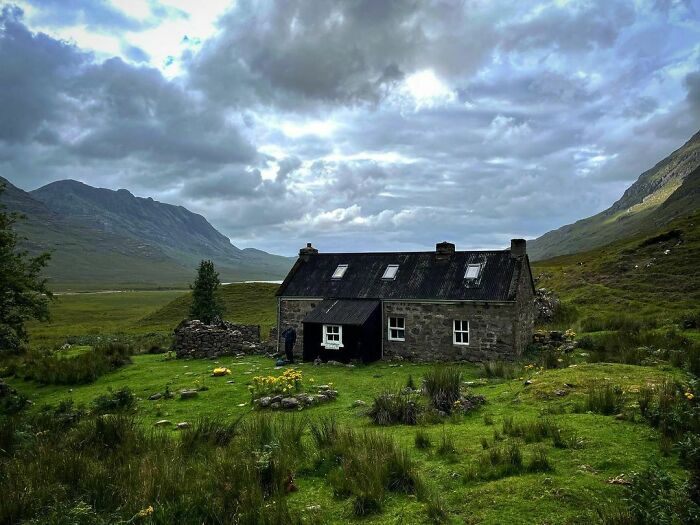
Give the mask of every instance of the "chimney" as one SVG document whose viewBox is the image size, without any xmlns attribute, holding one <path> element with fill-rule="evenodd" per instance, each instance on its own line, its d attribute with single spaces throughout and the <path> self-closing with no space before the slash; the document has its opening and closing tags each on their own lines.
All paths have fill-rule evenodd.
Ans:
<svg viewBox="0 0 700 525">
<path fill-rule="evenodd" d="M 455 244 L 444 241 L 436 244 L 436 251 L 437 259 L 443 259 L 448 258 L 453 255 L 454 255 L 455 251 Z"/>
<path fill-rule="evenodd" d="M 511 242 L 511 249 L 510 247 L 511 256 L 515 258 L 520 258 L 526 255 L 526 239 L 512 239 Z"/>
<path fill-rule="evenodd" d="M 306 243 L 306 247 L 299 249 L 299 258 L 304 261 L 308 261 L 312 255 L 318 254 L 318 250 L 313 247 L 311 243 Z"/>
</svg>

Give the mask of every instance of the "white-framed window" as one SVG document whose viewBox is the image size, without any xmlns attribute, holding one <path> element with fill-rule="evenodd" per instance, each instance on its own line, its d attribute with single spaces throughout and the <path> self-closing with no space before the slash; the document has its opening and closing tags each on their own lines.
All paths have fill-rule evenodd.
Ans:
<svg viewBox="0 0 700 525">
<path fill-rule="evenodd" d="M 393 280 L 397 277 L 396 276 L 399 266 L 398 264 L 389 264 L 386 268 L 384 274 L 383 273 L 382 279 L 387 280 Z"/>
<path fill-rule="evenodd" d="M 348 264 L 339 264 L 335 270 L 332 275 L 332 279 L 341 279 L 344 275 L 348 267 Z"/>
<path fill-rule="evenodd" d="M 343 347 L 342 340 L 342 326 L 338 325 L 323 325 L 323 341 L 322 345 L 328 349 L 337 349 Z"/>
<path fill-rule="evenodd" d="M 388 340 L 393 341 L 405 341 L 405 318 L 401 317 L 388 317 Z"/>
<path fill-rule="evenodd" d="M 469 345 L 469 321 L 459 320 L 453 320 L 453 344 L 458 345 Z"/>
<path fill-rule="evenodd" d="M 467 279 L 474 280 L 478 279 L 481 272 L 482 266 L 481 264 L 468 264 L 466 269 L 464 278 Z"/>
</svg>

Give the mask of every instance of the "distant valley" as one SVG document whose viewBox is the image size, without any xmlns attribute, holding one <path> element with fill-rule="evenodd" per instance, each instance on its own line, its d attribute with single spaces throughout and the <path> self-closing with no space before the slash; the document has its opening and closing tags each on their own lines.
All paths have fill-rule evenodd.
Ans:
<svg viewBox="0 0 700 525">
<path fill-rule="evenodd" d="M 57 181 L 30 192 L 23 191 L 0 177 L 7 187 L 0 200 L 9 210 L 24 214 L 27 218 L 18 223 L 18 232 L 27 238 L 24 245 L 32 254 L 50 250 L 52 258 L 46 274 L 55 289 L 78 289 L 182 287 L 192 280 L 197 263 L 202 259 L 213 259 L 223 281 L 258 280 L 275 280 L 284 278 L 294 259 L 250 248 L 240 249 L 233 245 L 228 238 L 216 230 L 205 218 L 182 207 L 159 202 L 149 198 L 136 197 L 123 188 L 117 191 L 94 187 L 72 180 Z"/>
</svg>

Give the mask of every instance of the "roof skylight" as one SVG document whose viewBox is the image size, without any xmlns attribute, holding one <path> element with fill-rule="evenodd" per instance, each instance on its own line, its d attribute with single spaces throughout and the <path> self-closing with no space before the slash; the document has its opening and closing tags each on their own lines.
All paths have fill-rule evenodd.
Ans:
<svg viewBox="0 0 700 525">
<path fill-rule="evenodd" d="M 399 266 L 400 265 L 394 264 L 389 264 L 386 268 L 384 273 L 382 277 L 382 279 L 388 280 L 392 280 L 395 279 Z"/>
<path fill-rule="evenodd" d="M 479 278 L 481 272 L 482 266 L 481 264 L 469 264 L 466 269 L 464 278 L 466 279 L 475 280 Z"/>
<path fill-rule="evenodd" d="M 339 264 L 335 270 L 332 275 L 332 279 L 341 279 L 344 275 L 348 267 L 348 264 Z"/>
</svg>

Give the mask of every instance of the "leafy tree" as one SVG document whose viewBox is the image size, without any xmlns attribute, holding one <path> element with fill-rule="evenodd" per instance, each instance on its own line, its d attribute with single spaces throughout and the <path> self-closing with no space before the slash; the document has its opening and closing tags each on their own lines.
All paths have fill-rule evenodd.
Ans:
<svg viewBox="0 0 700 525">
<path fill-rule="evenodd" d="M 19 248 L 18 243 L 21 239 L 14 229 L 16 222 L 24 218 L 21 214 L 7 212 L 4 205 L 0 205 L 0 352 L 16 352 L 27 339 L 25 324 L 29 319 L 49 320 L 49 301 L 53 296 L 46 286 L 46 279 L 41 277 L 41 272 L 50 259 L 50 254 L 46 253 L 31 258 L 26 251 Z M 5 190 L 5 185 L 0 183 L 0 196 Z"/>
<path fill-rule="evenodd" d="M 215 269 L 213 262 L 209 260 L 202 260 L 198 268 L 198 275 L 193 285 L 191 285 L 193 299 L 189 314 L 191 319 L 197 319 L 208 324 L 212 322 L 216 318 L 222 316 L 222 309 L 215 296 L 216 291 L 220 285 L 219 277 Z"/>
</svg>

